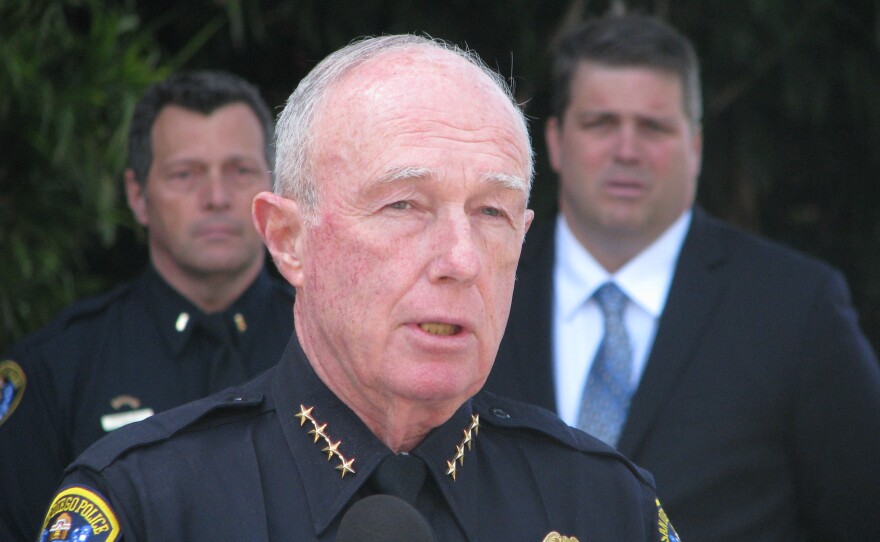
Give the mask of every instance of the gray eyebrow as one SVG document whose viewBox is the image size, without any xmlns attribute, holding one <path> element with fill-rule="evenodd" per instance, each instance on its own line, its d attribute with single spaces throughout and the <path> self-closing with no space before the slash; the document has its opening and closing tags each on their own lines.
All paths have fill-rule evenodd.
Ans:
<svg viewBox="0 0 880 542">
<path fill-rule="evenodd" d="M 435 171 L 428 168 L 416 166 L 391 166 L 385 169 L 383 174 L 379 179 L 379 183 L 389 183 L 411 179 L 425 179 L 435 175 Z M 498 172 L 490 172 L 482 175 L 480 179 L 481 182 L 501 185 L 502 187 L 521 191 L 526 190 L 527 183 L 522 177 Z"/>
<path fill-rule="evenodd" d="M 485 182 L 499 184 L 505 188 L 522 191 L 526 191 L 527 184 L 525 180 L 521 177 L 504 173 L 496 172 L 485 173 L 481 178 L 481 182 Z"/>
<path fill-rule="evenodd" d="M 388 166 L 379 179 L 379 183 L 390 183 L 410 179 L 417 179 L 428 178 L 434 175 L 434 171 L 428 168 L 413 166 Z"/>
</svg>

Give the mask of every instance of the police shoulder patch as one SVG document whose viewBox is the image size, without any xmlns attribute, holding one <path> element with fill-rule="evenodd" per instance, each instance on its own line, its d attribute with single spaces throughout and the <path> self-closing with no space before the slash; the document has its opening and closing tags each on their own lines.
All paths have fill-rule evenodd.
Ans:
<svg viewBox="0 0 880 542">
<path fill-rule="evenodd" d="M 655 499 L 658 510 L 658 524 L 661 537 L 661 542 L 680 542 L 680 539 L 670 521 L 659 500 L 660 499 Z"/>
<path fill-rule="evenodd" d="M 18 405 L 25 390 L 26 384 L 26 378 L 24 373 L 20 366 L 15 362 L 11 360 L 0 361 L 0 425 L 9 418 Z"/>
<path fill-rule="evenodd" d="M 84 486 L 73 486 L 60 491 L 54 498 L 42 526 L 40 541 L 64 541 L 89 542 L 93 541 L 112 542 L 119 539 L 121 532 L 117 518 L 105 499 L 99 492 Z"/>
</svg>

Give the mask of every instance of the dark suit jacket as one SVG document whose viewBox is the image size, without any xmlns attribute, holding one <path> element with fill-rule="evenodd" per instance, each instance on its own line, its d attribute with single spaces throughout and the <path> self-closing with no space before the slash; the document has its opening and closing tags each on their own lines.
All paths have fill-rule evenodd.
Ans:
<svg viewBox="0 0 880 542">
<path fill-rule="evenodd" d="M 880 365 L 860 330 L 843 276 L 829 266 L 726 225 L 695 209 L 648 361 L 619 444 L 619 450 L 655 475 L 659 494 L 677 530 L 685 542 L 880 540 Z M 486 389 L 555 410 L 551 349 L 552 269 L 554 258 L 553 223 L 534 226 L 527 236 L 518 272 L 510 320 Z"/>
</svg>

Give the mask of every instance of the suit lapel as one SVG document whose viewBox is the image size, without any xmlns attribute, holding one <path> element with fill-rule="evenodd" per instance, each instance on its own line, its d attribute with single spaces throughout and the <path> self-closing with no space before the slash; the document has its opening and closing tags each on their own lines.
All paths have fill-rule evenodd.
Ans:
<svg viewBox="0 0 880 542">
<path fill-rule="evenodd" d="M 668 297 L 641 382 L 633 398 L 628 418 L 617 449 L 626 455 L 634 457 L 679 378 L 692 359 L 702 333 L 719 301 L 728 281 L 725 265 L 726 255 L 711 218 L 695 207 L 691 226 L 680 254 Z"/>
</svg>

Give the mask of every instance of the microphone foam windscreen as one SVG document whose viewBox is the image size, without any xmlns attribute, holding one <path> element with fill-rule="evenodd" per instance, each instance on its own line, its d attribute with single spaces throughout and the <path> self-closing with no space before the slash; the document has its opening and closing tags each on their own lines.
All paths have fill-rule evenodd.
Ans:
<svg viewBox="0 0 880 542">
<path fill-rule="evenodd" d="M 378 494 L 364 498 L 354 504 L 342 517 L 336 538 L 337 542 L 394 542 L 398 541 L 419 542 L 435 542 L 434 533 L 424 517 L 413 507 L 402 499 L 389 495 Z"/>
</svg>

